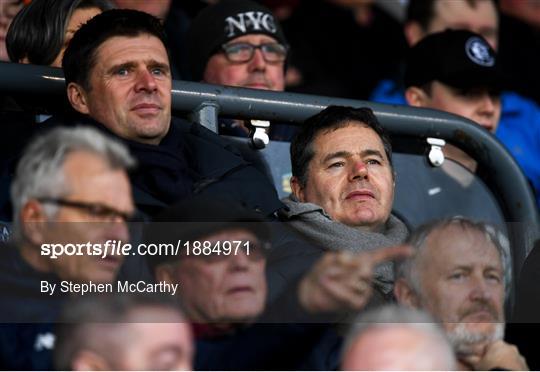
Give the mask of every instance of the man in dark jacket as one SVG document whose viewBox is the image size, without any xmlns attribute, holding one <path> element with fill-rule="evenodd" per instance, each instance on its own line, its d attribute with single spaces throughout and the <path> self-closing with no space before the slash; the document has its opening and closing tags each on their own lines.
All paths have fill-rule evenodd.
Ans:
<svg viewBox="0 0 540 372">
<path fill-rule="evenodd" d="M 182 305 L 186 318 L 192 323 L 197 343 L 197 350 L 194 368 L 198 370 L 249 370 L 272 369 L 276 370 L 311 369 L 334 369 L 337 365 L 337 351 L 340 339 L 334 331 L 325 324 L 294 324 L 293 320 L 309 323 L 317 318 L 297 307 L 300 318 L 291 319 L 294 314 L 287 313 L 291 308 L 271 309 L 277 312 L 271 317 L 263 314 L 266 307 L 267 281 L 265 275 L 265 268 L 270 250 L 271 223 L 266 222 L 257 214 L 232 201 L 199 196 L 185 200 L 159 214 L 146 229 L 144 244 L 183 244 L 177 251 L 150 258 L 157 281 L 182 285 L 176 295 Z"/>
<path fill-rule="evenodd" d="M 51 351 L 54 346 L 54 336 L 52 324 L 58 317 L 60 309 L 67 298 L 78 295 L 83 287 L 97 289 L 112 285 L 122 262 L 123 256 L 106 257 L 91 254 L 84 248 L 75 253 L 72 249 L 75 245 L 102 245 L 108 241 L 127 241 L 129 237 L 126 220 L 134 210 L 129 180 L 125 169 L 135 164 L 124 146 L 89 128 L 58 128 L 40 137 L 30 145 L 19 163 L 12 186 L 12 199 L 14 207 L 14 222 L 15 240 L 0 247 L 0 321 L 0 365 L 7 369 L 47 369 L 51 367 Z"/>
<path fill-rule="evenodd" d="M 194 193 L 228 194 L 251 209 L 258 210 L 265 215 L 270 215 L 282 206 L 273 187 L 261 173 L 248 163 L 215 134 L 196 124 L 191 125 L 179 120 L 171 120 L 171 76 L 164 32 L 159 20 L 145 13 L 132 10 L 114 10 L 105 13 L 84 25 L 75 35 L 64 55 L 62 66 L 66 79 L 68 100 L 77 112 L 98 122 L 115 135 L 126 141 L 141 166 L 132 176 L 136 204 L 150 214 L 163 207 Z"/>
<path fill-rule="evenodd" d="M 226 196 L 266 217 L 283 207 L 273 186 L 264 175 L 242 157 L 231 145 L 216 134 L 196 123 L 192 124 L 171 117 L 171 76 L 163 29 L 158 19 L 146 13 L 125 9 L 104 12 L 81 27 L 74 36 L 64 55 L 63 68 L 66 79 L 68 97 L 77 117 L 65 120 L 68 124 L 79 123 L 95 126 L 111 133 L 125 142 L 139 163 L 137 169 L 130 174 L 135 203 L 140 210 L 152 216 L 165 207 L 194 194 L 212 195 L 217 198 Z M 285 286 L 299 278 L 310 266 L 320 253 L 298 238 L 279 227 L 271 238 L 276 248 L 269 260 L 270 300 L 275 299 Z"/>
</svg>

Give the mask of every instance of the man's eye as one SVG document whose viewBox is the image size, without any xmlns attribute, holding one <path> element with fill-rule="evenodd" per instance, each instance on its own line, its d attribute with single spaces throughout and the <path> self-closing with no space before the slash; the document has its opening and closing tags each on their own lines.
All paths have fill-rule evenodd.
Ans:
<svg viewBox="0 0 540 372">
<path fill-rule="evenodd" d="M 466 276 L 462 273 L 455 273 L 451 274 L 449 278 L 453 280 L 460 280 L 464 278 Z"/>
<path fill-rule="evenodd" d="M 91 206 L 93 207 L 89 209 L 90 214 L 91 214 L 97 217 L 107 217 L 111 215 L 111 210 L 108 209 L 101 206 L 95 205 L 96 206 Z"/>
<path fill-rule="evenodd" d="M 342 167 L 344 166 L 344 162 L 334 162 L 329 165 L 329 168 L 337 168 Z"/>
<path fill-rule="evenodd" d="M 151 70 L 152 74 L 155 75 L 160 76 L 165 74 L 165 70 L 162 68 L 155 68 Z"/>
<path fill-rule="evenodd" d="M 474 99 L 478 98 L 482 96 L 483 92 L 475 89 L 462 89 L 458 90 L 458 95 L 464 98 L 469 99 Z"/>
<path fill-rule="evenodd" d="M 230 56 L 248 55 L 251 51 L 252 47 L 250 45 L 244 44 L 234 44 L 236 45 L 231 45 L 226 48 L 226 53 Z"/>
<path fill-rule="evenodd" d="M 251 49 L 251 46 L 243 44 L 235 44 L 237 45 L 233 45 L 229 48 L 229 52 L 234 53 L 236 53 L 248 51 Z"/>
<path fill-rule="evenodd" d="M 116 70 L 115 74 L 121 76 L 127 76 L 129 71 L 128 70 L 127 68 L 120 68 Z"/>
<path fill-rule="evenodd" d="M 366 162 L 367 165 L 380 165 L 381 163 L 382 162 L 377 159 L 368 159 Z"/>
<path fill-rule="evenodd" d="M 496 283 L 500 283 L 501 281 L 501 279 L 499 275 L 495 274 L 488 274 L 487 277 L 488 280 L 498 282 Z"/>
</svg>

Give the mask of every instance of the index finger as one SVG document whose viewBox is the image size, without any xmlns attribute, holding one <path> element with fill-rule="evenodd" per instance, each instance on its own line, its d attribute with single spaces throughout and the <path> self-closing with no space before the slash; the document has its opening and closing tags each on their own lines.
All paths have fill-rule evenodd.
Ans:
<svg viewBox="0 0 540 372">
<path fill-rule="evenodd" d="M 381 248 L 368 252 L 371 263 L 374 265 L 387 261 L 390 261 L 399 258 L 404 258 L 412 256 L 414 252 L 413 248 L 407 245 L 400 245 L 398 246 L 393 246 L 389 247 Z"/>
</svg>

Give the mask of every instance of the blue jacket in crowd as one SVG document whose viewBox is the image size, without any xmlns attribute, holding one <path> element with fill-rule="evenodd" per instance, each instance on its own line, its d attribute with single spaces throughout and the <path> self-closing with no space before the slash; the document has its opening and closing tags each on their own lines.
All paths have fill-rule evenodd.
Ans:
<svg viewBox="0 0 540 372">
<path fill-rule="evenodd" d="M 513 92 L 504 91 L 501 95 L 502 110 L 499 125 L 497 129 L 496 136 L 506 147 L 516 160 L 532 185 L 536 196 L 537 203 L 540 207 L 540 107 L 534 102 Z M 402 88 L 395 81 L 389 80 L 383 80 L 372 93 L 371 100 L 377 102 L 391 104 L 396 104 L 407 105 Z"/>
</svg>

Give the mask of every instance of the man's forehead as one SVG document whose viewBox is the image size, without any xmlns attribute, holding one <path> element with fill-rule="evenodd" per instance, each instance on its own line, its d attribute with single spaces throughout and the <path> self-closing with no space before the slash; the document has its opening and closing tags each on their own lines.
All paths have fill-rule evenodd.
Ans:
<svg viewBox="0 0 540 372">
<path fill-rule="evenodd" d="M 438 22 L 451 22 L 445 27 L 456 26 L 467 21 L 464 17 L 469 17 L 474 16 L 476 22 L 487 21 L 491 15 L 496 15 L 496 10 L 492 0 L 475 0 L 471 1 L 463 0 L 435 0 L 432 15 L 431 24 Z M 492 12 L 487 11 L 487 8 L 492 9 Z M 496 24 L 492 25 L 496 27 Z"/>
<path fill-rule="evenodd" d="M 358 150 L 362 151 L 366 149 L 366 145 L 374 150 L 385 149 L 381 138 L 378 133 L 366 124 L 358 121 L 351 121 L 344 126 L 336 128 L 332 128 L 319 131 L 315 137 L 316 150 L 324 150 L 324 152 L 332 152 L 341 150 L 352 145 Z M 352 140 L 351 136 L 360 136 L 362 140 L 360 141 L 356 141 Z M 345 141 L 341 140 L 344 136 Z"/>
<path fill-rule="evenodd" d="M 426 247 L 425 250 L 427 254 L 423 255 L 429 261 L 433 263 L 438 262 L 439 264 L 449 268 L 453 266 L 478 264 L 479 263 L 496 267 L 501 267 L 502 264 L 500 254 L 497 248 L 488 236 L 483 232 L 470 228 L 460 226 L 456 224 L 451 224 L 430 233 L 425 242 Z"/>
<path fill-rule="evenodd" d="M 465 94 L 466 95 L 479 95 L 488 94 L 495 97 L 499 97 L 501 94 L 500 89 L 494 87 L 490 87 L 486 85 L 479 85 L 467 87 L 465 88 L 455 87 L 439 81 L 435 81 L 432 87 L 432 95 L 436 95 L 442 91 L 446 94 L 455 97 L 461 97 Z M 462 104 L 468 105 L 465 100 Z"/>
<path fill-rule="evenodd" d="M 129 53 L 133 56 L 139 54 L 147 58 L 155 59 L 159 62 L 169 64 L 168 52 L 161 39 L 154 35 L 146 33 L 142 33 L 134 36 L 122 36 L 124 35 L 113 36 L 103 41 L 96 50 L 96 55 L 98 59 L 105 59 L 105 63 L 110 58 L 110 54 L 123 53 Z M 151 48 L 153 53 L 149 54 L 150 50 Z M 108 55 L 103 55 L 105 53 Z"/>
<path fill-rule="evenodd" d="M 239 37 L 232 39 L 228 42 L 228 44 L 235 43 L 240 43 L 242 42 L 259 44 L 262 43 L 277 43 L 278 41 L 274 38 L 268 35 L 262 34 L 250 34 L 246 35 L 240 36 Z"/>
<path fill-rule="evenodd" d="M 167 306 L 153 305 L 141 305 L 129 311 L 126 317 L 126 323 L 139 323 L 148 324 L 154 322 L 158 319 L 164 323 L 169 323 L 178 322 L 178 320 L 184 320 L 183 316 L 179 311 Z"/>
<path fill-rule="evenodd" d="M 105 172 L 111 170 L 110 164 L 107 158 L 102 155 L 92 151 L 86 150 L 75 150 L 67 154 L 64 160 L 63 167 L 64 170 L 82 170 L 86 173 L 100 173 Z"/>
<path fill-rule="evenodd" d="M 347 130 L 357 132 L 365 131 L 366 129 L 371 131 L 378 136 L 378 134 L 368 125 L 362 122 L 355 120 L 348 120 L 348 121 L 336 124 L 337 125 L 333 127 L 327 128 L 321 130 L 317 133 L 316 138 L 320 138 L 320 137 L 341 131 Z"/>
</svg>

